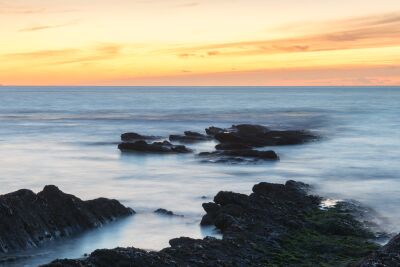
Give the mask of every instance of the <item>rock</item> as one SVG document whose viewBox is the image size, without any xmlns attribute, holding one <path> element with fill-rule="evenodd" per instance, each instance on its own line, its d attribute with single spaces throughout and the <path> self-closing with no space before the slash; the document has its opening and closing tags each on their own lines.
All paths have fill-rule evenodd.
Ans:
<svg viewBox="0 0 400 267">
<path fill-rule="evenodd" d="M 117 200 L 113 200 L 102 198 L 87 201 L 83 201 L 75 196 L 63 193 L 55 185 L 47 185 L 40 193 L 36 194 L 29 190 L 24 189 L 8 194 L 0 196 L 0 253 L 16 252 L 26 249 L 39 247 L 41 245 L 52 240 L 78 233 L 90 229 L 95 228 L 114 220 L 131 215 L 134 211 L 121 205 Z"/>
<path fill-rule="evenodd" d="M 182 145 L 173 145 L 169 142 L 168 141 L 158 142 L 154 142 L 150 144 L 144 141 L 138 141 L 134 142 L 128 142 L 119 144 L 118 147 L 122 152 L 140 152 L 161 153 L 191 153 L 192 151 L 186 147 Z"/>
<path fill-rule="evenodd" d="M 207 135 L 211 136 L 215 136 L 217 134 L 222 133 L 226 130 L 221 128 L 220 128 L 212 126 L 210 127 L 205 129 Z"/>
<path fill-rule="evenodd" d="M 162 137 L 153 136 L 149 136 L 141 135 L 137 133 L 133 132 L 129 132 L 121 135 L 121 140 L 124 142 L 129 142 L 143 140 L 154 140 L 159 139 Z"/>
<path fill-rule="evenodd" d="M 364 259 L 358 266 L 361 267 L 396 267 L 400 266 L 400 234 L 391 239 L 388 244 L 387 244 Z"/>
<path fill-rule="evenodd" d="M 246 144 L 240 143 L 222 143 L 217 145 L 214 147 L 218 150 L 247 150 L 252 149 L 252 146 Z"/>
<path fill-rule="evenodd" d="M 261 125 L 242 124 L 240 125 L 234 125 L 230 128 L 223 131 L 215 131 L 214 138 L 222 144 L 230 144 L 226 145 L 228 150 L 233 144 L 245 146 L 256 147 L 272 146 L 285 145 L 292 145 L 301 144 L 310 141 L 314 140 L 318 137 L 306 131 L 292 131 L 294 130 L 275 131 Z M 220 146 L 220 149 L 224 149 L 224 146 Z"/>
<path fill-rule="evenodd" d="M 200 133 L 190 131 L 186 131 L 185 130 L 184 135 L 170 135 L 169 138 L 170 141 L 189 142 L 206 141 L 207 141 L 212 139 L 213 138 L 207 135 L 204 135 Z"/>
<path fill-rule="evenodd" d="M 206 157 L 212 162 L 224 163 L 227 162 L 256 162 L 259 160 L 268 160 L 268 161 L 272 160 L 274 161 L 279 159 L 278 155 L 272 150 L 268 151 L 261 151 L 250 149 L 244 149 L 240 150 L 226 150 L 210 152 L 203 152 L 198 155 L 201 157 Z"/>
<path fill-rule="evenodd" d="M 195 239 L 183 237 L 170 240 L 170 246 L 158 252 L 149 252 L 133 248 L 120 248 L 108 250 L 98 250 L 94 252 L 87 258 L 79 260 L 63 261 L 55 261 L 46 267 L 55 267 L 78 266 L 82 267 L 103 266 L 192 266 L 196 267 L 205 266 L 291 266 L 351 266 L 376 249 L 377 245 L 370 242 L 370 234 L 360 236 L 350 231 L 333 232 L 327 233 L 315 226 L 326 220 L 333 220 L 338 219 L 357 233 L 361 233 L 362 226 L 352 217 L 338 209 L 332 208 L 324 210 L 320 209 L 321 198 L 307 194 L 308 186 L 302 183 L 290 181 L 284 185 L 280 184 L 261 183 L 254 186 L 252 194 L 248 195 L 231 192 L 219 192 L 215 197 L 213 202 L 202 204 L 206 212 L 202 220 L 202 225 L 208 225 L 215 226 L 223 235 L 222 240 L 209 237 L 202 239 Z M 394 258 L 399 251 L 397 244 L 391 249 L 387 249 Z"/>
<path fill-rule="evenodd" d="M 160 208 L 156 210 L 155 209 L 154 213 L 162 215 L 170 216 L 183 217 L 185 216 L 181 215 L 178 215 L 174 213 L 171 211 L 161 208 Z"/>
</svg>

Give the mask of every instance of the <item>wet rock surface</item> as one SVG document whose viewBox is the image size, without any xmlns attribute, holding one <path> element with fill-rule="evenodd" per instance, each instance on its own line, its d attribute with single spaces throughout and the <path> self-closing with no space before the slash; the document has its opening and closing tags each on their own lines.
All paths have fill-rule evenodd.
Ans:
<svg viewBox="0 0 400 267">
<path fill-rule="evenodd" d="M 126 152 L 138 152 L 161 153 L 190 153 L 193 151 L 191 150 L 185 146 L 181 145 L 174 145 L 167 141 L 159 142 L 148 143 L 145 141 L 137 141 L 135 142 L 127 142 L 119 144 L 118 147 L 121 151 Z"/>
<path fill-rule="evenodd" d="M 212 126 L 205 129 L 207 135 L 211 136 L 215 136 L 217 134 L 222 133 L 226 130 L 225 129 L 217 127 Z"/>
<path fill-rule="evenodd" d="M 214 138 L 222 144 L 226 143 L 231 144 L 240 144 L 249 146 L 254 147 L 275 146 L 284 145 L 292 145 L 301 144 L 317 139 L 317 136 L 314 135 L 307 131 L 297 130 L 284 130 L 280 131 L 276 130 L 271 130 L 264 126 L 260 125 L 244 124 L 234 125 L 230 128 L 222 130 L 213 130 Z"/>
<path fill-rule="evenodd" d="M 360 263 L 358 266 L 361 267 L 396 267 L 400 266 L 400 235 L 397 235 L 387 244 L 378 250 L 374 252 Z"/>
<path fill-rule="evenodd" d="M 29 190 L 21 190 L 8 194 L 0 196 L 0 258 L 5 253 L 14 252 L 37 247 L 52 240 L 72 235 L 90 229 L 102 226 L 104 224 L 117 219 L 128 216 L 135 212 L 131 209 L 125 207 L 116 200 L 100 198 L 94 200 L 84 201 L 72 195 L 66 194 L 59 190 L 56 186 L 48 185 L 42 191 L 37 194 Z"/>
<path fill-rule="evenodd" d="M 175 141 L 191 143 L 192 142 L 207 141 L 212 140 L 212 137 L 208 135 L 206 135 L 199 133 L 190 131 L 186 131 L 185 130 L 184 135 L 170 135 L 169 138 L 170 141 Z"/>
<path fill-rule="evenodd" d="M 170 246 L 158 252 L 150 252 L 134 248 L 119 248 L 108 250 L 97 250 L 86 258 L 78 260 L 59 260 L 47 265 L 48 267 L 85 266 L 97 267 L 104 266 L 280 266 L 353 266 L 379 247 L 369 240 L 375 236 L 350 214 L 334 207 L 326 209 L 320 209 L 321 198 L 316 196 L 308 195 L 309 187 L 305 184 L 288 180 L 286 184 L 259 183 L 253 187 L 253 193 L 249 195 L 227 192 L 219 192 L 214 198 L 214 202 L 204 203 L 203 207 L 206 212 L 201 222 L 202 225 L 214 225 L 223 235 L 222 240 L 209 237 L 202 239 L 194 239 L 183 237 L 170 240 Z M 366 266 L 382 266 L 380 265 L 362 265 Z"/>
<path fill-rule="evenodd" d="M 239 150 L 228 150 L 209 152 L 203 152 L 198 155 L 203 158 L 208 159 L 207 161 L 212 162 L 229 162 L 233 163 L 246 162 L 256 162 L 260 160 L 264 160 L 273 161 L 279 160 L 279 156 L 275 152 L 271 150 L 267 151 L 261 151 L 250 149 L 243 149 Z"/>
<path fill-rule="evenodd" d="M 154 140 L 159 139 L 162 137 L 155 136 L 151 136 L 143 135 L 133 132 L 127 132 L 129 133 L 125 133 L 121 134 L 121 140 L 124 142 L 129 142 L 143 140 Z"/>
</svg>

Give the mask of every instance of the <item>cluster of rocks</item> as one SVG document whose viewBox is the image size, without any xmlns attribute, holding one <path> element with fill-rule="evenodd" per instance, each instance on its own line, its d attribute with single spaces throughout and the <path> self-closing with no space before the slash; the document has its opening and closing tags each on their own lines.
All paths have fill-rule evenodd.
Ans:
<svg viewBox="0 0 400 267">
<path fill-rule="evenodd" d="M 15 192 L 0 196 L 0 254 L 13 252 L 36 247 L 53 240 L 79 233 L 86 230 L 102 226 L 104 224 L 117 219 L 131 215 L 135 213 L 132 209 L 125 207 L 116 200 L 100 198 L 94 200 L 84 201 L 72 195 L 66 194 L 59 190 L 56 186 L 48 185 L 40 192 L 36 194 L 29 190 L 20 190 Z"/>
<path fill-rule="evenodd" d="M 253 162 L 261 160 L 279 160 L 279 156 L 272 150 L 266 151 L 254 149 L 269 146 L 292 145 L 300 144 L 318 139 L 316 136 L 307 131 L 301 131 L 285 130 L 281 131 L 273 130 L 261 125 L 241 124 L 225 129 L 212 126 L 204 130 L 206 134 L 189 131 L 185 131 L 183 135 L 170 135 L 168 140 L 172 142 L 189 143 L 214 140 L 220 143 L 216 145 L 216 150 L 211 152 L 204 152 L 199 154 L 203 161 L 212 162 Z M 122 142 L 118 147 L 121 151 L 126 152 L 132 151 L 139 152 L 166 153 L 189 153 L 193 151 L 184 145 L 174 145 L 168 141 L 148 143 L 146 140 L 162 139 L 160 137 L 152 136 L 146 136 L 131 132 L 133 133 L 125 133 L 121 135 Z"/>
<path fill-rule="evenodd" d="M 57 267 L 150 266 L 266 266 L 358 266 L 366 267 L 379 266 L 400 266 L 400 237 L 396 237 L 387 245 L 381 248 L 371 241 L 374 237 L 373 233 L 361 223 L 348 211 L 336 207 L 321 209 L 321 197 L 308 195 L 309 187 L 305 184 L 289 180 L 285 185 L 280 184 L 262 183 L 253 186 L 253 194 L 247 195 L 230 192 L 219 192 L 214 198 L 214 202 L 204 203 L 203 207 L 206 212 L 201 222 L 202 225 L 213 225 L 222 232 L 224 238 L 220 239 L 209 237 L 202 239 L 195 239 L 183 237 L 170 240 L 170 246 L 158 252 L 141 250 L 136 248 L 121 248 L 96 250 L 87 257 L 75 260 L 56 260 L 45 267 Z"/>
</svg>

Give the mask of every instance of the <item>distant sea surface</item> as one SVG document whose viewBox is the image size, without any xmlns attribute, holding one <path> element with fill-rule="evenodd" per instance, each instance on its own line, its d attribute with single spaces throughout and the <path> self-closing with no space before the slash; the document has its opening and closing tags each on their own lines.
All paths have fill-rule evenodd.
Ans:
<svg viewBox="0 0 400 267">
<path fill-rule="evenodd" d="M 212 229 L 200 229 L 199 224 L 203 212 L 200 203 L 208 201 L 221 189 L 250 194 L 253 184 L 260 182 L 282 182 L 292 179 L 312 184 L 316 193 L 335 199 L 354 199 L 377 210 L 387 220 L 384 225 L 388 231 L 400 231 L 400 87 L 394 87 L 148 87 L 13 87 L 1 86 L 0 91 L 0 195 L 26 187 L 38 193 L 46 184 L 54 184 L 64 191 L 86 199 L 101 197 L 116 198 L 139 213 L 127 219 L 36 251 L 35 255 L 13 266 L 33 266 L 58 258 L 79 257 L 96 249 L 129 246 L 157 250 L 167 246 L 169 239 L 181 236 L 200 238 L 206 235 L 215 235 Z M 175 155 L 123 154 L 116 147 L 121 133 L 132 131 L 143 134 L 167 136 L 188 130 L 202 131 L 209 126 L 227 127 L 241 123 L 262 124 L 275 129 L 308 129 L 322 136 L 320 141 L 298 146 L 273 147 L 282 160 L 253 165 L 232 165 L 201 163 L 195 155 Z M 166 218 L 152 213 L 156 208 L 165 208 L 186 217 Z M 213 150 L 214 142 L 190 144 L 197 152 Z"/>
</svg>

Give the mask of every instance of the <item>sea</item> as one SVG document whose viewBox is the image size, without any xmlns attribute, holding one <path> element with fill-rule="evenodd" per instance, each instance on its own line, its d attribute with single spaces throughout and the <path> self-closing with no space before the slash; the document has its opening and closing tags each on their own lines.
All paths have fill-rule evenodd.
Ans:
<svg viewBox="0 0 400 267">
<path fill-rule="evenodd" d="M 377 211 L 382 220 L 382 227 L 388 232 L 400 232 L 400 87 L 18 87 L 0 86 L 0 195 L 24 188 L 39 192 L 45 185 L 54 184 L 63 191 L 85 200 L 101 197 L 117 199 L 137 212 L 134 216 L 44 247 L 16 255 L 22 259 L 15 262 L 2 262 L 0 266 L 35 266 L 60 258 L 78 258 L 96 249 L 132 246 L 149 250 L 159 250 L 168 246 L 169 239 L 182 236 L 197 238 L 220 235 L 214 228 L 201 228 L 199 224 L 204 213 L 201 204 L 212 200 L 214 195 L 221 190 L 250 194 L 253 185 L 259 182 L 281 183 L 291 179 L 311 184 L 313 192 L 332 200 L 354 200 Z M 280 156 L 280 161 L 251 164 L 220 164 L 202 161 L 196 154 L 200 152 L 214 150 L 215 141 L 188 144 L 196 153 L 179 155 L 141 154 L 122 154 L 117 148 L 121 133 L 130 132 L 167 137 L 171 134 L 180 134 L 188 130 L 202 132 L 209 126 L 226 127 L 242 123 L 262 124 L 273 129 L 303 129 L 311 131 L 321 137 L 318 141 L 301 145 L 272 147 Z M 170 217 L 157 215 L 153 211 L 159 208 L 165 208 L 185 217 Z"/>
</svg>

